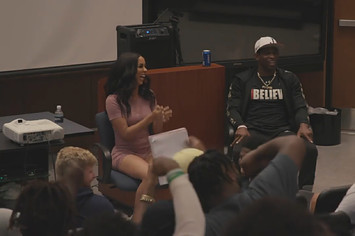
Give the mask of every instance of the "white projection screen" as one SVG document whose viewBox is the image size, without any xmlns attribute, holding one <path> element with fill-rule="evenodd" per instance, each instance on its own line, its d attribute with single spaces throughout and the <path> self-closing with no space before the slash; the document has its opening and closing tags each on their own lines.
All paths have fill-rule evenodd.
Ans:
<svg viewBox="0 0 355 236">
<path fill-rule="evenodd" d="M 25 70 L 87 64 L 101 62 L 114 61 L 117 57 L 117 46 L 116 25 L 142 24 L 142 0 L 32 0 L 28 1 L 20 0 L 0 0 L 0 73 Z"/>
</svg>

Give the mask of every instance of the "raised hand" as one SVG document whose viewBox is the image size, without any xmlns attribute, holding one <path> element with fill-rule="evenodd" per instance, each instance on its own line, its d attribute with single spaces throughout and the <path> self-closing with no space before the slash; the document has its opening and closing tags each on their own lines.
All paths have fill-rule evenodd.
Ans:
<svg viewBox="0 0 355 236">
<path fill-rule="evenodd" d="M 152 171 L 155 175 L 159 176 L 163 176 L 167 174 L 170 170 L 172 170 L 176 168 L 179 168 L 179 164 L 174 160 L 170 158 L 162 157 L 156 157 L 158 158 L 154 158 L 153 162 Z"/>
<path fill-rule="evenodd" d="M 189 147 L 198 149 L 204 151 L 206 150 L 206 148 L 202 141 L 196 137 L 194 136 L 189 136 L 188 145 Z"/>
</svg>

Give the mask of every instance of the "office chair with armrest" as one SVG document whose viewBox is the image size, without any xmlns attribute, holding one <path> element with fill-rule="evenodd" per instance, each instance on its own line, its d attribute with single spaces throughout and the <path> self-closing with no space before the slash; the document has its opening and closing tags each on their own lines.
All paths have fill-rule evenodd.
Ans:
<svg viewBox="0 0 355 236">
<path fill-rule="evenodd" d="M 334 187 L 321 191 L 320 193 L 315 193 L 312 197 L 310 204 L 310 211 L 315 214 L 318 218 L 327 224 L 333 232 L 337 235 L 351 235 L 351 230 L 355 226 L 351 224 L 350 217 L 346 213 L 341 211 L 335 212 L 335 211 L 350 187 L 352 185 L 346 185 L 342 186 Z"/>
<path fill-rule="evenodd" d="M 312 197 L 310 207 L 311 212 L 318 214 L 325 213 L 334 212 L 350 187 L 352 186 L 350 185 L 346 185 L 342 186 L 334 187 L 321 191 L 320 193 L 315 193 Z"/>
<path fill-rule="evenodd" d="M 99 143 L 95 143 L 93 150 L 98 160 L 98 188 L 101 193 L 108 198 L 115 201 L 124 206 L 132 208 L 134 205 L 136 191 L 141 181 L 125 174 L 117 170 L 112 169 L 112 162 L 111 151 L 115 144 L 114 130 L 106 112 L 101 112 L 96 114 L 95 118 L 98 130 L 100 141 Z M 162 199 L 172 199 L 167 185 L 162 187 L 157 187 L 155 197 L 157 200 Z"/>
<path fill-rule="evenodd" d="M 316 217 L 327 225 L 328 225 L 329 229 L 338 236 L 351 236 L 352 234 L 352 230 L 353 226 L 351 223 L 350 217 L 345 213 L 340 211 L 339 212 L 335 212 L 319 214 L 316 214 Z"/>
</svg>

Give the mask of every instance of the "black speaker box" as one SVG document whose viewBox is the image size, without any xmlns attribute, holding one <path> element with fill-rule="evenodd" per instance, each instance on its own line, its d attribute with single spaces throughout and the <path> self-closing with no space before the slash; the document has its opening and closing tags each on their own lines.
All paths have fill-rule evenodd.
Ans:
<svg viewBox="0 0 355 236">
<path fill-rule="evenodd" d="M 143 24 L 141 25 L 119 26 L 116 27 L 117 35 L 117 53 L 118 57 L 125 52 L 134 52 L 138 53 L 144 57 L 148 68 L 158 68 L 171 67 L 176 66 L 176 57 L 171 25 L 153 24 Z"/>
</svg>

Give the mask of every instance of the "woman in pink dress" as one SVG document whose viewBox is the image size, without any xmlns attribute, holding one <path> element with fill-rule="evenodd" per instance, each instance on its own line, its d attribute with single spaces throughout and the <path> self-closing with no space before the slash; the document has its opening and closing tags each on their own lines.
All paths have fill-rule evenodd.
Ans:
<svg viewBox="0 0 355 236">
<path fill-rule="evenodd" d="M 147 71 L 145 59 L 137 53 L 122 53 L 114 65 L 105 87 L 107 97 L 106 100 L 106 110 L 113 127 L 115 135 L 115 145 L 112 151 L 112 167 L 133 177 L 138 179 L 142 179 L 147 175 L 148 169 L 148 164 L 151 159 L 151 152 L 148 137 L 151 133 L 158 133 L 162 131 L 163 123 L 169 120 L 172 115 L 172 110 L 167 106 L 165 107 L 157 105 L 156 99 L 154 94 L 150 87 L 150 81 L 146 74 Z"/>
</svg>

